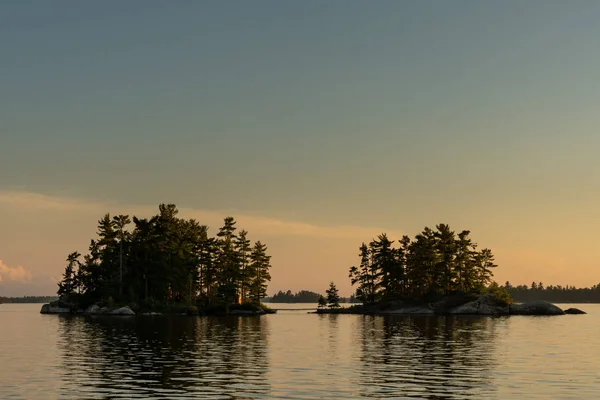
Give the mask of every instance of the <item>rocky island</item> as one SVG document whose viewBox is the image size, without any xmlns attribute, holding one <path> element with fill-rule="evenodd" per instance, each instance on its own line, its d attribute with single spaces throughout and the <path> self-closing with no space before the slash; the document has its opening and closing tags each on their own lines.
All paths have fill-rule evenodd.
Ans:
<svg viewBox="0 0 600 400">
<path fill-rule="evenodd" d="M 582 310 L 574 309 L 563 310 L 549 302 L 537 300 L 520 303 L 513 302 L 506 288 L 498 285 L 493 279 L 493 270 L 497 268 L 492 251 L 486 247 L 481 249 L 470 237 L 470 231 L 466 230 L 455 233 L 447 224 L 439 224 L 433 229 L 427 227 L 412 239 L 405 235 L 395 244 L 384 232 L 368 244 L 364 243 L 359 247 L 360 264 L 349 269 L 351 284 L 356 287 L 355 297 L 363 303 L 346 308 L 339 308 L 339 298 L 334 282 L 330 283 L 326 298 L 320 297 L 318 313 L 339 313 L 385 315 L 475 315 L 489 316 L 512 315 L 547 315 L 584 314 Z"/>
<path fill-rule="evenodd" d="M 388 302 L 381 302 L 372 304 L 356 305 L 346 308 L 320 308 L 315 312 L 319 314 L 329 314 L 333 313 L 373 315 L 400 315 L 433 316 L 451 315 L 460 316 L 503 316 L 514 315 L 537 316 L 546 316 L 570 314 L 587 314 L 583 311 L 575 308 L 564 310 L 549 302 L 543 301 L 533 301 L 522 303 L 508 303 L 492 293 L 487 293 L 477 296 L 451 296 L 434 303 L 427 304 L 411 301 L 403 301 L 399 300 Z"/>
</svg>

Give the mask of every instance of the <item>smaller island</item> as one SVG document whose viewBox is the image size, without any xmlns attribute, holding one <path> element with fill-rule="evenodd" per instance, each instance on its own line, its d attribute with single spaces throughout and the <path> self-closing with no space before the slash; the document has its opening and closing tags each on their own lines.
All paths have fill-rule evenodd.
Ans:
<svg viewBox="0 0 600 400">
<path fill-rule="evenodd" d="M 327 298 L 321 297 L 316 314 L 337 313 L 387 315 L 484 315 L 489 316 L 512 315 L 546 315 L 583 314 L 582 310 L 572 309 L 565 311 L 547 301 L 535 300 L 519 303 L 513 302 L 506 288 L 499 285 L 492 279 L 496 266 L 492 251 L 487 248 L 478 249 L 478 245 L 470 237 L 470 231 L 464 230 L 456 234 L 447 224 L 438 224 L 434 230 L 427 227 L 413 238 L 403 236 L 396 247 L 384 232 L 368 244 L 363 243 L 359 249 L 360 265 L 349 268 L 349 277 L 353 286 L 357 286 L 355 297 L 363 303 L 346 308 L 339 307 L 339 297 L 333 281 L 327 291 Z"/>
</svg>

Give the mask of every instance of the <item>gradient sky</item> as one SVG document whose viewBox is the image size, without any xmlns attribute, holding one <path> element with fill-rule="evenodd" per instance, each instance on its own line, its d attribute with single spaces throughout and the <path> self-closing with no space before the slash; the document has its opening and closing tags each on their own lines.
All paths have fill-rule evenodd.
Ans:
<svg viewBox="0 0 600 400">
<path fill-rule="evenodd" d="M 300 1 L 42 1 L 0 1 L 0 291 L 0 295 L 53 293 L 68 251 L 85 251 L 98 219 L 105 211 L 150 214 L 159 202 L 175 202 L 186 216 L 197 216 L 216 231 L 223 216 L 232 214 L 254 239 L 267 241 L 273 260 L 271 292 L 281 289 L 324 291 L 329 280 L 336 281 L 344 294 L 350 294 L 347 268 L 358 261 L 357 247 L 383 231 L 412 234 L 442 221 L 457 230 L 470 229 L 475 240 L 496 253 L 498 282 L 588 285 L 599 283 L 600 237 L 594 225 L 600 216 L 600 1 L 514 1 L 356 1 L 352 0 Z"/>
</svg>

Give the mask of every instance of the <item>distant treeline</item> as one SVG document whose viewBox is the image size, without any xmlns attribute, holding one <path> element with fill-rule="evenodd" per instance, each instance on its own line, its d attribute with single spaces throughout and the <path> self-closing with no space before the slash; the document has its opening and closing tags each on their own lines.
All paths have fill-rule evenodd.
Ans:
<svg viewBox="0 0 600 400">
<path fill-rule="evenodd" d="M 513 300 L 518 302 L 522 302 L 534 300 L 543 300 L 556 303 L 600 303 L 600 285 L 595 285 L 589 288 L 577 288 L 573 286 L 550 285 L 545 287 L 542 282 L 532 282 L 531 286 L 525 285 L 512 286 L 510 282 L 506 282 L 504 287 L 508 292 Z"/>
<path fill-rule="evenodd" d="M 0 303 L 48 303 L 56 300 L 59 298 L 56 296 L 26 296 L 22 297 L 13 297 L 9 298 L 5 297 L 0 297 Z"/>
<path fill-rule="evenodd" d="M 306 290 L 301 290 L 293 294 L 291 290 L 285 292 L 279 291 L 271 297 L 266 299 L 266 301 L 273 303 L 318 303 L 320 295 L 321 294 Z M 340 303 L 349 303 L 360 302 L 354 296 L 350 296 L 350 298 L 340 298 Z"/>
</svg>

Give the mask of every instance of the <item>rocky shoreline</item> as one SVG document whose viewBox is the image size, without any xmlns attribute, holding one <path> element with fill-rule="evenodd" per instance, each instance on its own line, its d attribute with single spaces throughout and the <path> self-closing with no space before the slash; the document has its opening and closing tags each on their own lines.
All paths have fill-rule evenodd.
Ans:
<svg viewBox="0 0 600 400">
<path fill-rule="evenodd" d="M 564 310 L 549 302 L 543 301 L 536 301 L 508 304 L 492 294 L 484 294 L 475 298 L 467 296 L 450 296 L 434 303 L 422 303 L 406 301 L 396 301 L 364 305 L 358 305 L 347 308 L 335 309 L 320 309 L 315 312 L 319 314 L 351 314 L 374 315 L 404 315 L 427 316 L 446 315 L 469 316 L 503 316 L 514 315 L 537 316 L 549 316 L 569 314 L 587 314 L 583 311 L 575 308 Z"/>
<path fill-rule="evenodd" d="M 84 315 L 124 316 L 150 316 L 171 315 L 230 315 L 249 316 L 262 315 L 275 312 L 274 310 L 266 309 L 257 306 L 250 309 L 247 307 L 228 310 L 222 310 L 218 309 L 206 311 L 188 310 L 185 312 L 166 312 L 164 313 L 153 311 L 140 312 L 136 313 L 132 308 L 128 306 L 112 308 L 106 307 L 101 307 L 95 304 L 90 306 L 85 309 L 81 309 L 72 304 L 66 303 L 60 300 L 48 304 L 44 304 L 39 312 L 43 314 Z"/>
</svg>

